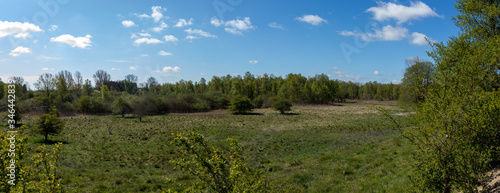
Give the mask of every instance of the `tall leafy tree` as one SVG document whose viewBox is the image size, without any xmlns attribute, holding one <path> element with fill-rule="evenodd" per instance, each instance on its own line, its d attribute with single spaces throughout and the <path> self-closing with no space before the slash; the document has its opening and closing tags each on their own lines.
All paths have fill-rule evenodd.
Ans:
<svg viewBox="0 0 500 193">
<path fill-rule="evenodd" d="M 111 79 L 111 77 L 106 71 L 102 70 L 98 70 L 93 76 L 95 83 L 95 88 L 99 90 L 102 85 L 106 85 Z"/>
<path fill-rule="evenodd" d="M 427 61 L 423 61 L 418 58 L 408 59 L 406 62 L 407 65 L 402 82 L 403 89 L 400 98 L 400 102 L 407 104 L 416 104 L 420 102 L 424 101 L 424 97 L 431 85 L 434 81 L 433 80 L 435 72 L 435 68 L 432 63 Z"/>
<path fill-rule="evenodd" d="M 41 103 L 47 108 L 47 112 L 48 112 L 50 105 L 51 107 L 52 97 L 52 92 L 55 90 L 57 82 L 56 78 L 51 74 L 47 73 L 41 75 L 40 76 L 36 83 L 34 84 L 37 89 L 41 94 Z"/>
<path fill-rule="evenodd" d="M 500 93 L 498 89 L 499 82 L 500 40 L 500 1 L 494 0 L 457 0 L 456 7 L 459 13 L 454 19 L 456 24 L 463 31 L 456 37 L 451 37 L 447 43 L 434 44 L 433 51 L 428 54 L 434 59 L 436 66 L 436 72 L 433 76 L 433 86 L 425 94 L 425 100 L 417 109 L 416 120 L 416 126 L 406 130 L 405 134 L 416 146 L 417 152 L 413 158 L 414 170 L 413 178 L 418 181 L 417 186 L 421 189 L 446 193 L 452 191 L 475 192 L 482 181 L 485 173 L 500 163 L 500 110 Z"/>
</svg>

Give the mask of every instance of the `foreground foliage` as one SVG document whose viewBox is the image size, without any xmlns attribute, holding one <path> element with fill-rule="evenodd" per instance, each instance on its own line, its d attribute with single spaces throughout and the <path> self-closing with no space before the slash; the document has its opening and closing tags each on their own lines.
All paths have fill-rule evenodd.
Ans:
<svg viewBox="0 0 500 193">
<path fill-rule="evenodd" d="M 417 97 L 424 101 L 416 107 L 417 113 L 413 121 L 416 125 L 405 130 L 404 136 L 411 140 L 417 149 L 412 159 L 413 171 L 411 176 L 419 191 L 446 192 L 458 191 L 475 193 L 486 177 L 486 172 L 500 164 L 500 99 L 500 50 L 498 46 L 500 42 L 500 1 L 478 0 L 457 0 L 456 8 L 460 12 L 455 19 L 456 25 L 462 29 L 462 33 L 457 37 L 453 37 L 445 44 L 434 44 L 433 49 L 429 54 L 436 62 L 435 69 L 430 81 L 431 85 Z M 422 90 L 422 83 L 418 81 L 414 85 L 416 91 Z M 419 77 L 415 80 L 429 79 L 427 77 Z"/>
<path fill-rule="evenodd" d="M 281 190 L 273 188 L 270 184 L 269 179 L 266 179 L 261 171 L 250 168 L 245 162 L 245 158 L 242 154 L 242 149 L 238 144 L 237 140 L 230 138 L 226 140 L 230 143 L 230 148 L 226 151 L 220 149 L 208 144 L 208 141 L 201 134 L 194 132 L 190 132 L 186 134 L 176 134 L 172 143 L 179 147 L 181 157 L 171 162 L 184 171 L 188 171 L 192 176 L 197 178 L 198 180 L 193 186 L 185 188 L 183 192 L 206 192 L 204 191 L 225 193 L 232 192 L 280 192 Z M 165 192 L 173 192 L 170 188 Z M 170 184 L 175 182 L 169 179 Z"/>
<path fill-rule="evenodd" d="M 0 135 L 1 145 L 0 153 L 1 157 L 0 164 L 0 173 L 1 177 L 0 184 L 0 192 L 35 192 L 54 193 L 63 192 L 63 187 L 59 173 L 59 164 L 61 153 L 62 143 L 56 143 L 52 149 L 48 149 L 45 145 L 39 146 L 34 154 L 30 154 L 31 151 L 28 145 L 28 139 L 24 136 L 17 135 L 15 141 L 15 154 L 12 156 L 10 141 L 13 135 L 1 132 Z M 15 181 L 6 174 L 11 174 L 12 160 L 15 160 Z M 22 126 L 20 131 L 24 132 L 28 129 L 26 126 Z"/>
</svg>

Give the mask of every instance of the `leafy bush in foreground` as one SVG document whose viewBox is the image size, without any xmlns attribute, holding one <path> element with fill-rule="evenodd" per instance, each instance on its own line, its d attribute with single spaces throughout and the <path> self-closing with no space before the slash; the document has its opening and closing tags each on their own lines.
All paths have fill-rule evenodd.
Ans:
<svg viewBox="0 0 500 193">
<path fill-rule="evenodd" d="M 249 168 L 245 162 L 245 158 L 242 154 L 242 149 L 238 144 L 237 140 L 230 138 L 226 141 L 230 141 L 230 149 L 226 152 L 208 144 L 203 135 L 193 132 L 185 134 L 180 134 L 174 135 L 174 139 L 171 143 L 179 147 L 181 157 L 171 162 L 184 171 L 188 171 L 191 175 L 197 178 L 197 182 L 192 187 L 184 187 L 181 185 L 177 185 L 175 181 L 167 179 L 168 182 L 175 185 L 179 188 L 184 189 L 184 192 L 220 192 L 224 193 L 231 192 L 274 192 L 291 191 L 273 187 L 271 183 L 264 177 L 262 172 Z M 167 189 L 162 192 L 176 192 L 175 190 Z"/>
<path fill-rule="evenodd" d="M 58 167 L 61 151 L 61 143 L 57 143 L 52 150 L 48 150 L 45 145 L 37 147 L 37 153 L 35 154 L 28 160 L 26 156 L 29 149 L 27 149 L 28 139 L 25 137 L 18 134 L 15 137 L 15 148 L 15 152 L 10 152 L 12 146 L 11 145 L 12 135 L 6 133 L 0 132 L 0 175 L 2 176 L 0 179 L 0 192 L 47 192 L 56 193 L 63 192 L 63 186 L 61 182 L 62 179 L 58 178 Z M 28 129 L 27 126 L 22 126 L 20 130 L 23 131 Z M 16 177 L 14 182 L 11 177 L 13 173 Z M 9 168 L 15 165 L 15 169 Z"/>
</svg>

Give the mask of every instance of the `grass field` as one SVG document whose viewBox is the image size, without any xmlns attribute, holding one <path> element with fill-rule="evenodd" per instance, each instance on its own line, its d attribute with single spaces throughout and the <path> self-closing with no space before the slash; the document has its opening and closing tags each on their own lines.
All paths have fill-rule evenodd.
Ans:
<svg viewBox="0 0 500 193">
<path fill-rule="evenodd" d="M 389 121 L 367 106 L 381 106 L 390 110 L 392 114 L 406 112 L 396 106 L 396 102 L 359 102 L 357 103 L 343 103 L 339 105 L 305 106 L 292 107 L 292 114 L 282 115 L 270 109 L 258 109 L 251 115 L 234 115 L 224 111 L 218 111 L 203 113 L 179 114 L 145 117 L 141 124 L 136 118 L 122 118 L 118 116 L 75 116 L 63 118 L 66 126 L 61 134 L 50 139 L 64 142 L 60 176 L 67 190 L 75 189 L 79 192 L 153 192 L 166 187 L 165 176 L 188 184 L 193 181 L 192 177 L 167 162 L 177 156 L 176 147 L 171 145 L 172 134 L 192 130 L 199 132 L 215 144 L 226 146 L 225 139 L 231 137 L 236 138 L 245 149 L 244 153 L 250 166 L 262 169 L 269 178 L 292 185 L 306 192 L 402 192 L 408 184 L 408 168 L 404 161 L 409 154 L 407 144 Z M 38 146 L 44 138 L 29 131 L 24 131 L 29 135 L 32 146 Z M 37 116 L 25 116 L 24 122 L 32 128 Z"/>
</svg>

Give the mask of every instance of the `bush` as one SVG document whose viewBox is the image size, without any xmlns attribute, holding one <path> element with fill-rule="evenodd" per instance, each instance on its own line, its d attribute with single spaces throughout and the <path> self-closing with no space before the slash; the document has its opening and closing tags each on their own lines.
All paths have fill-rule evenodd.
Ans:
<svg viewBox="0 0 500 193">
<path fill-rule="evenodd" d="M 257 97 L 253 99 L 252 103 L 253 103 L 254 108 L 262 108 L 262 107 L 264 103 L 264 97 L 261 95 L 257 96 Z"/>
<path fill-rule="evenodd" d="M 252 110 L 253 106 L 251 101 L 249 98 L 240 96 L 239 95 L 234 97 L 231 100 L 230 105 L 228 109 L 230 111 L 235 111 L 239 113 L 244 113 L 249 112 Z"/>
<path fill-rule="evenodd" d="M 79 100 L 78 104 L 78 108 L 79 112 L 93 114 L 99 114 L 108 113 L 110 112 L 108 107 L 103 103 L 101 99 L 99 99 L 92 97 L 86 96 L 82 96 Z"/>
<path fill-rule="evenodd" d="M 193 110 L 193 106 L 183 99 L 178 97 L 175 95 L 170 95 L 163 100 L 167 110 L 167 112 L 172 113 L 183 113 L 192 112 Z"/>
<path fill-rule="evenodd" d="M 37 123 L 38 127 L 38 133 L 39 133 L 45 136 L 45 141 L 49 140 L 48 139 L 48 135 L 51 134 L 58 134 L 63 130 L 64 126 L 63 122 L 59 119 L 59 112 L 54 106 L 50 111 L 50 112 L 43 115 L 42 115 Z"/>
<path fill-rule="evenodd" d="M 137 117 L 139 118 L 139 121 L 142 121 L 142 117 L 149 115 L 152 115 L 159 114 L 164 110 L 163 105 L 160 100 L 161 99 L 155 99 L 153 96 L 149 95 L 144 95 L 140 97 L 139 97 L 132 101 L 131 105 L 132 109 L 132 113 Z"/>
<path fill-rule="evenodd" d="M 292 105 L 288 100 L 281 98 L 277 98 L 273 104 L 273 106 L 272 104 L 273 109 L 280 111 L 281 114 L 283 114 L 287 111 L 291 111 L 291 107 Z"/>
<path fill-rule="evenodd" d="M 28 140 L 25 136 L 21 135 L 16 136 L 16 148 L 15 155 L 11 157 L 8 155 L 13 153 L 9 152 L 10 148 L 10 139 L 11 135 L 0 131 L 0 156 L 0 175 L 5 176 L 0 179 L 0 192 L 51 192 L 56 193 L 63 192 L 62 180 L 59 175 L 58 167 L 61 151 L 61 143 L 57 143 L 52 150 L 47 149 L 45 145 L 38 147 L 36 153 L 31 158 L 25 157 L 30 153 L 27 152 Z M 12 171 L 8 168 L 11 164 L 11 160 L 15 160 L 16 168 L 15 173 L 16 181 L 10 181 L 12 180 L 9 175 Z M 20 130 L 28 130 L 27 126 L 22 126 Z"/>
<path fill-rule="evenodd" d="M 129 103 L 122 98 L 121 97 L 116 100 L 115 99 L 113 113 L 121 115 L 123 117 L 127 114 L 132 112 L 132 109 Z"/>
<path fill-rule="evenodd" d="M 184 135 L 180 134 L 174 135 L 174 139 L 172 143 L 179 147 L 180 157 L 170 162 L 185 171 L 189 171 L 192 176 L 197 178 L 195 185 L 191 187 L 184 187 L 178 184 L 173 180 L 167 179 L 168 182 L 178 186 L 179 189 L 184 189 L 184 192 L 284 192 L 292 192 L 293 190 L 285 190 L 280 187 L 272 187 L 273 183 L 266 179 L 261 171 L 250 168 L 245 162 L 245 158 L 242 154 L 243 151 L 236 140 L 231 138 L 227 140 L 230 144 L 229 151 L 222 151 L 215 147 L 208 144 L 203 135 L 193 132 Z M 169 189 L 162 192 L 177 192 Z"/>
<path fill-rule="evenodd" d="M 229 102 L 227 95 L 226 95 L 219 91 L 210 91 L 200 96 L 201 99 L 207 101 L 210 107 L 210 109 L 224 109 L 228 106 Z"/>
</svg>

